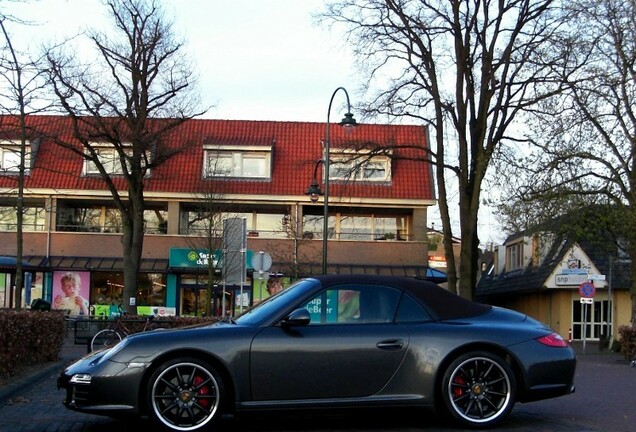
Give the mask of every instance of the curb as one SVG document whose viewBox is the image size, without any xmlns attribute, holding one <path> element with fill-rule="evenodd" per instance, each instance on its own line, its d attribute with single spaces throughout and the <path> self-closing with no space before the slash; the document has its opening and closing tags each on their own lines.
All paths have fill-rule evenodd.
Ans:
<svg viewBox="0 0 636 432">
<path fill-rule="evenodd" d="M 26 373 L 13 379 L 10 378 L 5 385 L 0 386 L 0 405 L 6 404 L 16 393 L 21 392 L 33 386 L 52 375 L 58 375 L 68 365 L 86 354 L 86 346 L 74 344 L 72 339 L 66 339 L 60 351 L 57 361 L 34 365 L 35 370 L 29 373 Z"/>
<path fill-rule="evenodd" d="M 39 381 L 44 379 L 57 371 L 61 371 L 64 366 L 68 363 L 69 359 L 61 359 L 56 362 L 46 363 L 40 366 L 37 371 L 20 377 L 0 387 L 0 405 L 6 404 L 11 398 L 15 394 L 34 385 Z"/>
</svg>

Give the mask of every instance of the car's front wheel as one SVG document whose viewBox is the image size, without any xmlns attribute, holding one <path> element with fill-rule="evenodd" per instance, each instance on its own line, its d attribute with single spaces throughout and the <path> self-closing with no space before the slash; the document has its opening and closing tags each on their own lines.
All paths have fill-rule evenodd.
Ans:
<svg viewBox="0 0 636 432">
<path fill-rule="evenodd" d="M 220 408 L 223 395 L 223 386 L 220 376 L 211 365 L 204 361 L 194 358 L 181 358 L 169 361 L 160 366 L 152 375 L 148 385 L 149 406 L 152 417 L 161 424 L 172 430 L 179 431 L 194 431 L 202 429 L 220 416 Z"/>
<path fill-rule="evenodd" d="M 490 427 L 502 421 L 510 412 L 514 406 L 516 394 L 516 382 L 514 374 L 510 366 L 497 355 L 486 352 L 473 352 L 462 355 L 450 364 L 445 373 L 442 383 L 442 397 L 448 412 L 460 425 L 476 428 Z"/>
</svg>

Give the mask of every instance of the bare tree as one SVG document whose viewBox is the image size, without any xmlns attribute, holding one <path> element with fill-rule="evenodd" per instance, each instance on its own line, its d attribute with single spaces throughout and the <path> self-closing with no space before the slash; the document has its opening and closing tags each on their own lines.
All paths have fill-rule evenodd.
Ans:
<svg viewBox="0 0 636 432">
<path fill-rule="evenodd" d="M 521 198 L 541 209 L 546 207 L 539 204 L 550 200 L 564 203 L 604 204 L 621 213 L 619 225 L 615 230 L 622 237 L 631 260 L 632 274 L 636 274 L 636 5 L 633 1 L 609 0 L 576 0 L 567 4 L 569 9 L 576 19 L 576 25 L 571 26 L 573 46 L 570 57 L 563 58 L 562 79 L 568 88 L 566 92 L 543 103 L 536 112 L 532 124 L 534 151 L 527 151 L 522 160 L 528 171 L 525 183 L 518 186 L 517 203 Z M 632 278 L 632 322 L 636 324 L 636 278 Z M 577 209 L 576 205 L 562 206 L 563 213 Z"/>
<path fill-rule="evenodd" d="M 343 0 L 334 2 L 323 16 L 335 23 L 343 23 L 348 29 L 348 38 L 368 77 L 367 89 L 371 97 L 367 106 L 368 114 L 419 121 L 432 128 L 434 135 L 434 149 L 421 149 L 436 167 L 438 198 L 442 218 L 445 253 L 448 264 L 449 285 L 463 296 L 470 297 L 477 278 L 479 245 L 477 221 L 483 183 L 493 158 L 508 143 L 516 141 L 511 128 L 521 112 L 559 88 L 550 85 L 552 70 L 560 53 L 546 42 L 559 30 L 561 22 L 556 10 L 557 0 L 451 0 L 447 1 L 399 0 Z M 452 246 L 451 213 L 448 193 L 449 173 L 458 184 L 461 248 L 458 281 Z"/>
<path fill-rule="evenodd" d="M 222 226 L 223 212 L 221 201 L 223 195 L 220 183 L 211 179 L 208 183 L 208 190 L 202 194 L 201 200 L 197 204 L 193 213 L 196 217 L 191 217 L 187 226 L 187 244 L 194 249 L 202 249 L 207 251 L 208 257 L 205 266 L 207 273 L 207 283 L 205 311 L 205 316 L 214 316 L 216 311 L 212 310 L 213 302 L 214 287 L 221 281 L 222 262 L 216 251 L 221 250 L 222 246 L 223 224 Z"/>
<path fill-rule="evenodd" d="M 200 114 L 198 98 L 192 86 L 196 82 L 192 66 L 182 53 L 182 44 L 175 39 L 171 25 L 155 0 L 106 0 L 106 5 L 115 28 L 111 33 L 88 32 L 88 37 L 98 56 L 91 63 L 78 64 L 75 52 L 53 50 L 48 53 L 49 70 L 53 89 L 66 113 L 72 121 L 73 135 L 79 144 L 59 141 L 59 144 L 81 156 L 96 169 L 110 191 L 123 222 L 124 291 L 125 307 L 131 313 L 134 309 L 127 300 L 135 297 L 138 271 L 141 260 L 144 235 L 144 186 L 147 176 L 157 167 L 192 143 L 166 143 L 167 135 L 184 122 Z"/>
<path fill-rule="evenodd" d="M 25 124 L 27 115 L 46 109 L 47 105 L 43 96 L 45 81 L 41 66 L 41 59 L 34 59 L 19 50 L 14 44 L 9 27 L 13 24 L 18 25 L 27 25 L 27 23 L 14 16 L 8 16 L 0 13 L 0 44 L 0 84 L 3 90 L 0 94 L 0 111 L 7 116 L 9 120 L 0 125 L 0 131 L 19 149 L 17 153 L 17 166 L 16 193 L 17 197 L 16 212 L 16 270 L 14 300 L 15 308 L 19 310 L 22 304 L 23 282 L 23 226 L 24 204 L 24 186 L 25 174 L 30 167 L 25 165 L 33 158 L 27 158 L 27 145 L 38 140 Z M 3 170 L 15 172 L 14 167 L 1 166 Z"/>
</svg>

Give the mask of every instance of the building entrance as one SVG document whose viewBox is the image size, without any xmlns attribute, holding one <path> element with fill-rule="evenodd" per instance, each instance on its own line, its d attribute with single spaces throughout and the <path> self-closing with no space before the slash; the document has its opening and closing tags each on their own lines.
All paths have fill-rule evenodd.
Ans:
<svg viewBox="0 0 636 432">
<path fill-rule="evenodd" d="M 572 336 L 574 340 L 582 340 L 584 336 L 588 340 L 599 340 L 602 335 L 607 336 L 611 328 L 612 322 L 611 312 L 608 300 L 595 300 L 592 304 L 584 305 L 578 299 L 572 301 Z M 582 332 L 585 324 L 585 334 Z M 584 316 L 584 310 L 586 313 Z"/>
</svg>

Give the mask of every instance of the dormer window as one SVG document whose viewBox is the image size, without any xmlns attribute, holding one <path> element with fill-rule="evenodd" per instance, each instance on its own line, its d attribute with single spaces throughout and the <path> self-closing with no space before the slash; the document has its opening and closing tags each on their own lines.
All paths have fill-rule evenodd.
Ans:
<svg viewBox="0 0 636 432">
<path fill-rule="evenodd" d="M 203 178 L 222 177 L 245 178 L 267 179 L 271 178 L 271 147 L 267 146 L 248 146 L 242 147 L 220 146 L 204 147 L 204 157 Z"/>
<path fill-rule="evenodd" d="M 387 182 L 391 181 L 391 159 L 387 156 L 366 156 L 359 153 L 355 153 L 344 151 L 340 153 L 332 152 L 330 159 L 330 165 L 329 170 L 330 180 L 362 181 L 375 182 Z"/>
<path fill-rule="evenodd" d="M 509 272 L 521 269 L 523 264 L 523 242 L 520 242 L 506 246 L 506 271 Z"/>
<path fill-rule="evenodd" d="M 111 144 L 94 144 L 92 145 L 96 152 L 99 162 L 104 168 L 107 174 L 119 175 L 124 174 L 118 151 Z M 84 164 L 84 175 L 99 175 L 100 173 L 95 163 L 91 160 L 85 159 Z M 125 154 L 128 156 L 132 156 L 133 149 L 131 147 L 125 149 Z"/>
<path fill-rule="evenodd" d="M 19 173 L 21 159 L 20 150 L 20 145 L 17 144 L 11 141 L 0 142 L 0 172 L 7 173 Z M 29 173 L 31 164 L 31 146 L 26 144 L 25 149 L 24 171 L 26 175 Z"/>
</svg>

